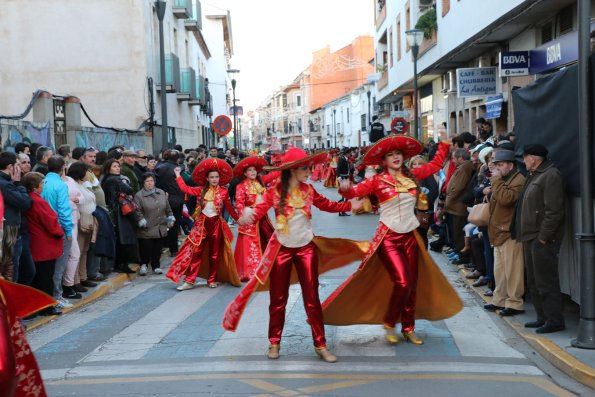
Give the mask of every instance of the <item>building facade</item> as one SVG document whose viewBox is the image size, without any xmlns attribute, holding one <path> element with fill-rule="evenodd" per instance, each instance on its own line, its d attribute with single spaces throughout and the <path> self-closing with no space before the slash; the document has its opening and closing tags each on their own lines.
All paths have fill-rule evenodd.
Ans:
<svg viewBox="0 0 595 397">
<path fill-rule="evenodd" d="M 0 38 L 0 46 L 9 56 L 0 58 L 0 82 L 3 88 L 0 98 L 0 114 L 19 114 L 30 100 L 32 92 L 42 89 L 55 95 L 77 96 L 94 123 L 82 116 L 80 125 L 66 125 L 67 131 L 98 125 L 144 132 L 148 135 L 146 149 L 161 149 L 161 140 L 150 140 L 151 132 L 161 133 L 161 97 L 167 91 L 168 135 L 169 144 L 179 143 L 185 147 L 194 147 L 212 137 L 209 128 L 212 115 L 217 110 L 226 113 L 226 69 L 233 52 L 230 14 L 212 13 L 197 0 L 179 0 L 167 1 L 163 22 L 166 66 L 166 87 L 161 87 L 159 68 L 159 24 L 155 2 L 150 0 L 128 1 L 106 0 L 74 3 L 66 0 L 56 0 L 50 4 L 39 0 L 25 2 L 9 1 L 0 3 L 0 22 L 5 28 Z M 223 89 L 218 85 L 208 83 L 214 80 L 223 85 Z M 67 134 L 71 143 L 72 134 Z"/>
</svg>

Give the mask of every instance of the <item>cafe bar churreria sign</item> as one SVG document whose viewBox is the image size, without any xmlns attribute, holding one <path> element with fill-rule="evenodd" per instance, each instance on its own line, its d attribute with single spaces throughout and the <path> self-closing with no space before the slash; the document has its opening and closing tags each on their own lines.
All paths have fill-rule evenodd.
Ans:
<svg viewBox="0 0 595 397">
<path fill-rule="evenodd" d="M 480 96 L 495 95 L 497 91 L 497 67 L 481 67 L 479 68 L 461 68 L 456 70 L 457 74 L 457 89 L 458 97 L 473 97 Z"/>
</svg>

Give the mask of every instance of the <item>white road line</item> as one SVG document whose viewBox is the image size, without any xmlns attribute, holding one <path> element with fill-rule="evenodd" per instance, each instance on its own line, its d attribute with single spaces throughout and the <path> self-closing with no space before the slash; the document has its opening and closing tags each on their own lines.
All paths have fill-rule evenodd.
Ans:
<svg viewBox="0 0 595 397">
<path fill-rule="evenodd" d="M 132 283 L 118 290 L 117 293 L 110 293 L 98 300 L 84 307 L 73 312 L 58 318 L 40 328 L 34 330 L 27 334 L 28 341 L 34 351 L 58 338 L 83 326 L 125 304 L 147 290 L 155 285 L 151 283 Z"/>
<path fill-rule="evenodd" d="M 127 360 L 137 360 L 141 358 L 154 346 L 186 319 L 194 313 L 221 289 L 201 288 L 181 292 L 169 299 L 110 339 L 83 358 L 80 362 Z"/>
<path fill-rule="evenodd" d="M 508 345 L 504 340 L 505 338 L 501 331 L 483 308 L 477 307 L 465 307 L 462 311 L 455 316 L 445 320 L 447 326 L 457 345 L 462 356 L 524 358 L 523 355 Z"/>
<path fill-rule="evenodd" d="M 315 358 L 303 361 L 267 360 L 264 356 L 262 360 L 254 361 L 240 361 L 196 362 L 191 363 L 170 361 L 167 365 L 163 363 L 139 365 L 127 365 L 83 366 L 70 369 L 55 369 L 42 371 L 43 380 L 69 379 L 120 376 L 141 376 L 227 372 L 232 373 L 283 372 L 332 373 L 387 373 L 392 374 L 415 373 L 471 373 L 497 375 L 538 376 L 545 375 L 538 368 L 530 365 L 477 363 L 463 362 L 401 362 L 374 364 L 375 363 L 340 362 L 330 365 Z"/>
</svg>

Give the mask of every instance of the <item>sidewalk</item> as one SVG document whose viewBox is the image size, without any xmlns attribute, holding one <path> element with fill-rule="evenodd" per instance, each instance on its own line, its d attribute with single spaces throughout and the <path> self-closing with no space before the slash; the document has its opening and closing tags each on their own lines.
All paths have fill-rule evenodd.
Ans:
<svg viewBox="0 0 595 397">
<path fill-rule="evenodd" d="M 105 281 L 99 282 L 97 287 L 90 288 L 88 293 L 83 293 L 82 299 L 73 299 L 69 301 L 74 304 L 72 307 L 63 309 L 60 317 L 80 307 L 99 299 L 109 293 L 115 291 L 136 278 L 139 273 L 133 273 L 129 274 L 123 273 L 112 273 Z M 38 328 L 60 316 L 38 316 L 31 320 L 24 320 L 23 324 L 28 332 L 29 331 Z M 130 267 L 133 269 L 138 270 L 138 265 Z"/>
<path fill-rule="evenodd" d="M 577 334 L 579 316 L 578 312 L 565 311 L 566 330 L 544 335 L 537 335 L 534 331 L 524 328 L 524 323 L 535 320 L 536 316 L 533 306 L 530 301 L 525 303 L 525 313 L 520 315 L 505 317 L 500 317 L 506 322 L 531 346 L 542 356 L 553 365 L 576 380 L 590 387 L 595 388 L 595 350 L 579 349 L 571 346 L 571 340 L 575 338 Z M 485 287 L 472 287 L 474 281 L 464 277 L 471 272 L 463 266 L 458 265 L 459 273 L 469 288 L 474 290 L 486 303 L 491 303 L 491 298 L 484 295 Z M 444 254 L 435 254 L 448 263 L 450 263 Z"/>
</svg>

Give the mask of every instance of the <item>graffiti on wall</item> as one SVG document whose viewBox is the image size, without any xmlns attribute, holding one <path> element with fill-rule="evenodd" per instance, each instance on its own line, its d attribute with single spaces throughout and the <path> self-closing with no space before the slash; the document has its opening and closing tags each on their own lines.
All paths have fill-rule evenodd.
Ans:
<svg viewBox="0 0 595 397">
<path fill-rule="evenodd" d="M 115 132 L 111 130 L 100 128 L 93 128 L 83 127 L 81 131 L 76 131 L 75 135 L 77 147 L 93 147 L 101 151 L 106 151 L 110 148 L 117 145 L 122 145 L 131 150 L 143 149 L 147 149 L 147 137 L 142 133 Z"/>
<path fill-rule="evenodd" d="M 50 126 L 49 122 L 45 123 L 33 123 L 25 121 L 20 121 L 14 125 L 0 125 L 0 134 L 2 145 L 2 150 L 7 151 L 14 152 L 14 148 L 16 144 L 21 142 L 32 143 L 39 143 L 45 146 L 52 147 L 52 137 L 50 131 Z"/>
</svg>

